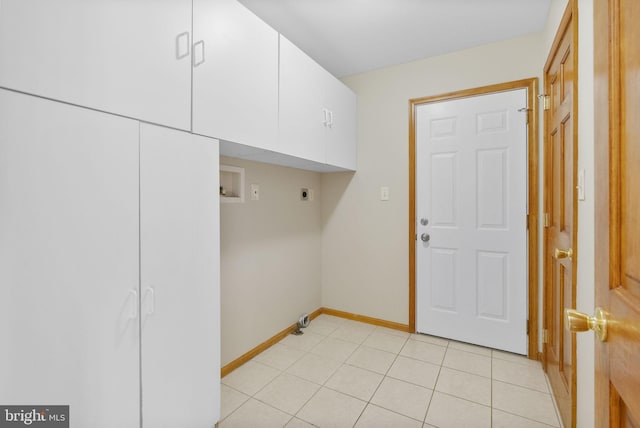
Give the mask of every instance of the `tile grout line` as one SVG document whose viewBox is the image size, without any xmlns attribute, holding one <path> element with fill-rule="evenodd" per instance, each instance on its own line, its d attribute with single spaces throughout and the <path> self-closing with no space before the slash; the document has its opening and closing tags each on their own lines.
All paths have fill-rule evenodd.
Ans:
<svg viewBox="0 0 640 428">
<path fill-rule="evenodd" d="M 365 403 L 365 405 L 360 414 L 356 420 L 351 427 L 355 427 L 369 405 L 372 404 L 371 401 L 379 389 L 387 375 L 387 374 L 397 359 L 400 351 L 396 355 L 394 359 L 387 369 L 381 380 L 369 398 Z M 358 347 L 357 350 L 364 346 L 364 342 L 373 334 L 374 329 L 365 339 Z M 404 343 L 401 348 L 401 350 L 404 346 Z M 405 342 L 406 345 L 406 339 Z M 374 349 L 376 348 L 371 348 Z"/>
<path fill-rule="evenodd" d="M 518 417 L 519 418 L 527 420 L 546 427 L 553 428 L 558 428 L 541 421 L 533 419 L 532 418 L 508 411 L 500 409 L 495 409 L 503 413 Z"/>
<path fill-rule="evenodd" d="M 490 393 L 490 427 L 493 427 L 494 405 L 494 393 L 493 395 L 494 389 L 494 375 L 493 371 L 494 365 L 494 353 L 492 350 L 491 355 L 491 369 L 490 373 L 491 377 L 490 380 L 491 384 Z"/>
<path fill-rule="evenodd" d="M 449 349 L 450 342 L 447 342 L 447 346 L 445 348 L 445 352 L 442 359 L 440 366 L 438 370 L 438 374 L 435 381 L 433 386 L 433 390 L 426 410 L 423 422 L 423 426 L 427 423 L 426 420 L 429 413 L 429 410 L 433 401 L 436 391 L 436 389 L 444 363 L 447 353 L 450 348 Z"/>
<path fill-rule="evenodd" d="M 300 377 L 291 373 L 287 373 L 299 379 L 319 385 L 319 387 L 299 408 L 287 423 L 287 425 L 294 419 L 299 419 L 315 427 L 315 425 L 308 421 L 297 416 L 301 411 L 319 392 L 324 387 L 324 383 L 322 384 L 316 384 L 316 383 Z M 296 363 L 302 360 L 308 355 L 311 354 L 311 350 L 320 343 L 331 336 L 330 335 L 334 332 L 340 328 L 339 326 L 327 335 L 321 335 L 325 337 L 310 349 L 305 352 L 296 362 Z M 325 383 L 333 376 L 334 372 L 329 377 Z M 281 410 L 272 406 L 270 406 L 277 410 Z M 290 366 L 293 366 L 295 363 L 294 363 Z"/>
</svg>

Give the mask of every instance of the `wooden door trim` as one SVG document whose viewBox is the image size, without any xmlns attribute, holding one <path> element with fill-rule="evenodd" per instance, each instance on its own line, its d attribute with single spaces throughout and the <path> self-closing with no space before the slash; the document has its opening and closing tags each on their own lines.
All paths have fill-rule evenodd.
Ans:
<svg viewBox="0 0 640 428">
<path fill-rule="evenodd" d="M 578 156 L 578 112 L 578 0 L 569 0 L 558 28 L 544 67 L 543 76 L 543 86 L 545 93 L 549 90 L 549 71 L 564 36 L 571 26 L 572 35 L 573 65 L 574 76 L 572 98 L 573 173 L 572 182 L 577 184 Z M 577 284 L 577 267 L 579 263 L 579 258 L 577 241 L 578 229 L 578 206 L 577 189 L 574 185 L 572 199 L 572 220 L 573 224 L 572 239 L 573 256 L 572 261 L 572 296 L 571 307 L 575 308 L 576 304 Z M 552 328 L 549 324 L 551 306 L 549 285 L 552 279 L 548 277 L 548 271 L 544 265 L 545 256 L 548 252 L 548 229 L 543 227 L 543 291 L 544 295 L 543 302 L 543 329 Z M 571 363 L 573 370 L 570 388 L 571 398 L 571 427 L 576 427 L 576 409 L 577 405 L 576 398 L 577 388 L 576 339 L 574 334 L 571 341 Z M 549 211 L 550 204 L 548 187 L 551 181 L 549 155 L 545 150 L 544 157 L 544 171 L 543 208 L 545 213 Z M 543 147 L 547 148 L 549 129 L 549 111 L 545 111 L 543 122 L 544 131 L 543 140 Z M 543 343 L 542 359 L 543 369 L 547 372 L 547 346 Z"/>
<path fill-rule="evenodd" d="M 537 96 L 538 92 L 538 77 L 520 80 L 451 92 L 432 96 L 410 99 L 409 106 L 409 231 L 408 237 L 409 249 L 409 330 L 414 333 L 416 329 L 416 215 L 415 211 L 416 207 L 416 143 L 415 139 L 416 109 L 419 105 L 436 102 L 456 99 L 520 89 L 527 89 L 529 122 L 528 133 L 527 163 L 528 167 L 528 221 L 527 225 L 528 249 L 528 310 L 529 314 L 528 325 L 528 357 L 532 359 L 538 359 L 538 300 L 539 296 L 538 273 L 538 232 L 539 192 L 538 179 L 539 175 L 538 110 Z"/>
</svg>

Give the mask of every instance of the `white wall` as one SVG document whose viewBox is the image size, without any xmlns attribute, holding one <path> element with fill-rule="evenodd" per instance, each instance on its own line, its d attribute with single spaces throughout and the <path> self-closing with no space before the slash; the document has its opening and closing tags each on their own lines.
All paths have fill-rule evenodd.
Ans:
<svg viewBox="0 0 640 428">
<path fill-rule="evenodd" d="M 221 204 L 221 317 L 222 365 L 227 364 L 296 322 L 302 312 L 309 313 L 321 307 L 321 258 L 320 174 L 301 170 L 223 157 L 220 164 L 245 167 L 245 202 L 236 204 Z M 299 193 L 302 187 L 314 189 L 314 201 L 301 202 Z M 260 184 L 260 201 L 251 201 L 249 195 L 249 187 L 251 183 Z"/>
<path fill-rule="evenodd" d="M 324 227 L 322 243 L 322 300 L 323 306 L 406 324 L 408 320 L 408 187 L 409 99 L 526 78 L 541 76 L 541 33 L 482 46 L 446 55 L 347 77 L 342 80 L 355 91 L 358 97 L 358 168 L 355 174 L 334 174 L 322 176 L 322 219 Z M 390 186 L 390 201 L 379 201 L 379 186 Z"/>
<path fill-rule="evenodd" d="M 594 248 L 595 244 L 594 165 L 595 138 L 594 133 L 594 63 L 593 0 L 578 0 L 579 30 L 579 44 L 578 48 L 579 62 L 578 74 L 579 88 L 579 104 L 578 108 L 579 126 L 578 170 L 585 169 L 585 201 L 578 201 L 578 256 L 577 279 L 577 309 L 592 315 L 595 305 L 595 296 L 594 271 L 595 259 Z M 577 334 L 577 427 L 594 427 L 595 421 L 594 373 L 595 367 L 594 356 L 594 336 L 592 332 Z"/>
</svg>

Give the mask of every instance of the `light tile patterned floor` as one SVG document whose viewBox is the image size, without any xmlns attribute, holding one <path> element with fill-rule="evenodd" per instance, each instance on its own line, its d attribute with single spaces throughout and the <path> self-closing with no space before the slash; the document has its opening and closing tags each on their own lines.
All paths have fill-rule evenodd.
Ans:
<svg viewBox="0 0 640 428">
<path fill-rule="evenodd" d="M 546 378 L 539 363 L 517 355 L 424 335 L 415 335 L 321 314 L 313 320 L 302 336 L 289 336 L 222 379 L 222 421 L 219 428 L 313 427 L 360 428 L 450 428 L 546 428 L 560 425 Z"/>
</svg>

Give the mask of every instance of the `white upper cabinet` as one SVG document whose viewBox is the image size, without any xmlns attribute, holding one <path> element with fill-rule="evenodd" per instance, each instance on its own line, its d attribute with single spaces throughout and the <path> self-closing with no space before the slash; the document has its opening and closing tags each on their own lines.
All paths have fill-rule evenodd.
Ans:
<svg viewBox="0 0 640 428">
<path fill-rule="evenodd" d="M 325 103 L 329 117 L 329 121 L 326 127 L 326 164 L 350 170 L 356 170 L 357 162 L 356 131 L 356 112 L 357 110 L 355 94 L 341 82 L 329 74 L 326 84 Z"/>
<path fill-rule="evenodd" d="M 326 124 L 328 120 L 328 113 L 324 106 L 324 91 L 323 84 L 327 80 L 325 76 L 326 71 L 296 46 L 284 37 L 280 35 L 280 110 L 279 121 L 280 135 L 278 151 L 282 153 L 325 164 L 326 156 L 326 150 L 324 141 Z"/>
<path fill-rule="evenodd" d="M 192 7 L 191 0 L 56 0 L 2 0 L 0 7 L 0 86 L 126 116 L 182 129 L 191 129 L 191 45 Z"/>
<path fill-rule="evenodd" d="M 298 48 L 235 0 L 0 0 L 0 87 L 191 132 L 223 141 L 223 153 L 249 153 L 249 159 L 321 171 L 354 170 L 356 166 L 355 137 L 355 94 Z"/>
<path fill-rule="evenodd" d="M 278 33 L 235 0 L 194 0 L 194 50 L 195 60 L 193 72 L 193 132 L 262 149 L 275 150 L 278 136 Z"/>
<path fill-rule="evenodd" d="M 279 118 L 280 136 L 278 151 L 285 154 L 337 167 L 341 169 L 354 170 L 356 165 L 356 135 L 355 128 L 356 98 L 352 91 L 320 66 L 302 51 L 281 35 L 280 40 L 280 114 Z"/>
</svg>

